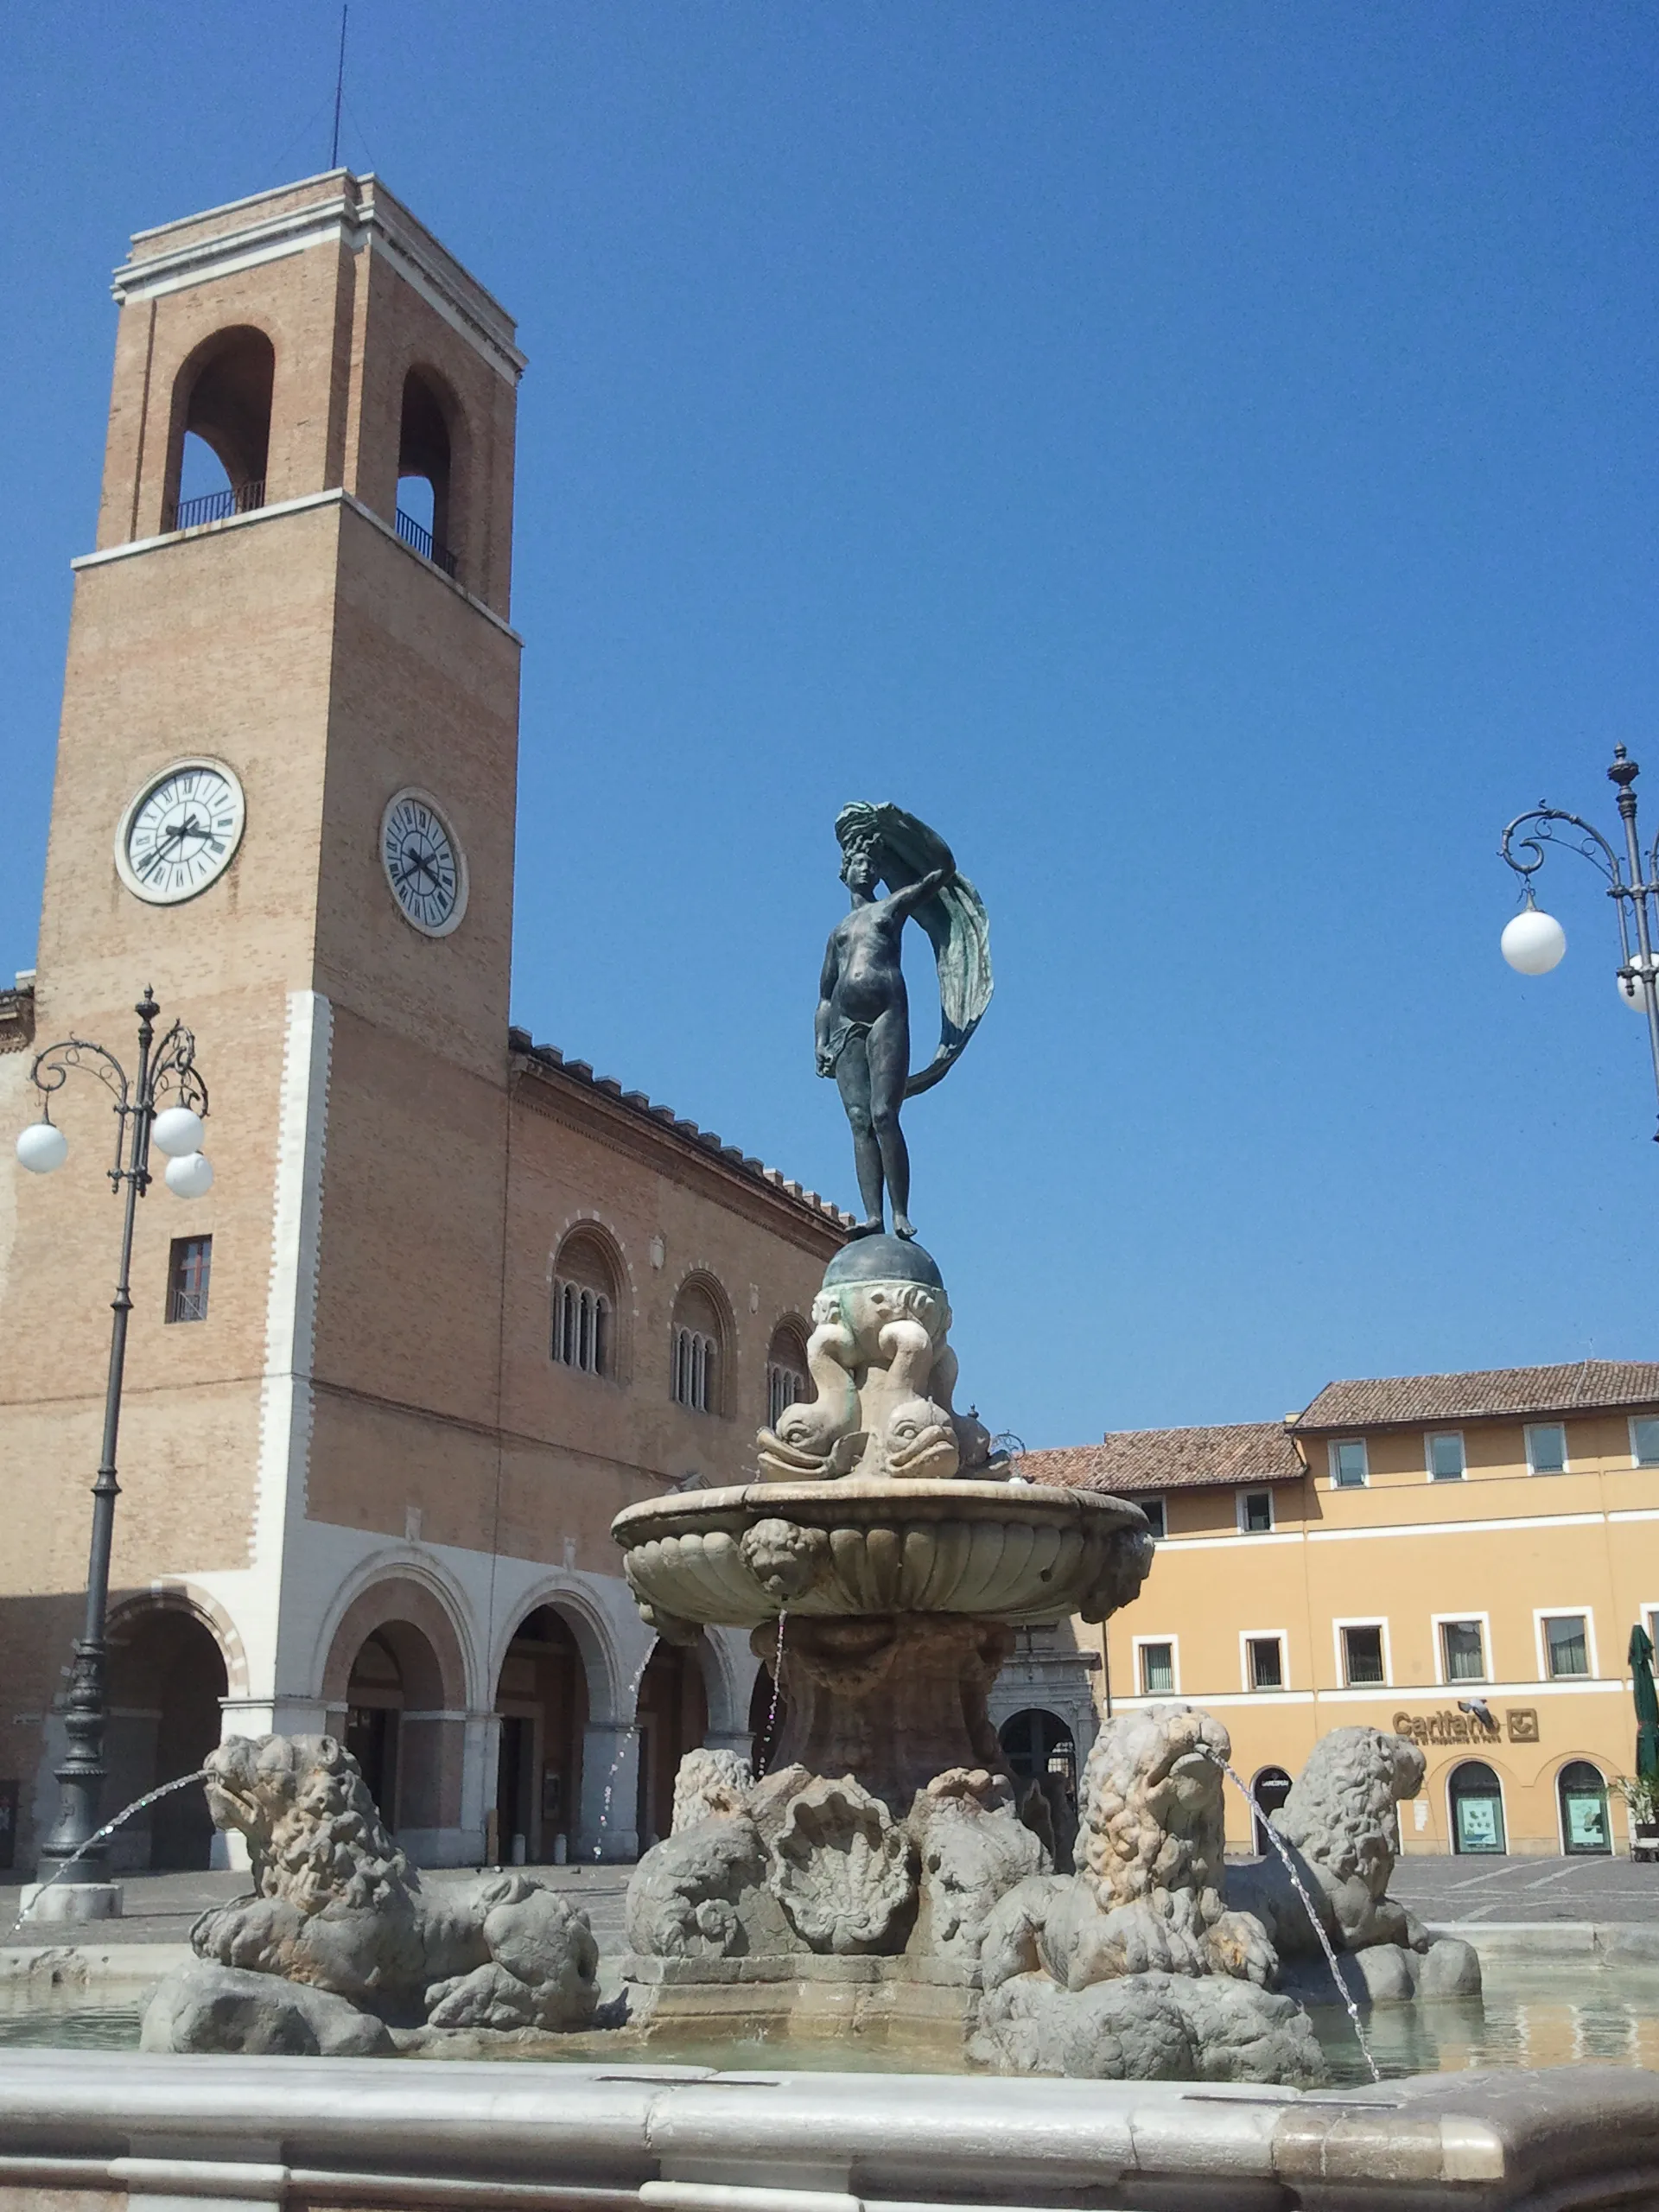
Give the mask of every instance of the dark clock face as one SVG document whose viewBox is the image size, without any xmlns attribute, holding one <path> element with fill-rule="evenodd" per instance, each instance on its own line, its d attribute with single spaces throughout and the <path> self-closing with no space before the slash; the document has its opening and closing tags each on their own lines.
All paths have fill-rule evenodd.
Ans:
<svg viewBox="0 0 1659 2212">
<path fill-rule="evenodd" d="M 128 888 L 149 904 L 175 904 L 191 899 L 208 887 L 230 866 L 243 832 L 245 811 L 244 796 L 236 775 L 222 764 L 204 760 L 175 763 L 141 792 L 127 810 L 117 836 L 117 868 Z"/>
<path fill-rule="evenodd" d="M 410 788 L 395 795 L 384 813 L 381 836 L 381 857 L 389 886 L 407 921 L 424 934 L 437 937 L 448 934 L 460 923 L 465 910 L 467 887 L 466 865 L 457 840 L 430 796 Z"/>
</svg>

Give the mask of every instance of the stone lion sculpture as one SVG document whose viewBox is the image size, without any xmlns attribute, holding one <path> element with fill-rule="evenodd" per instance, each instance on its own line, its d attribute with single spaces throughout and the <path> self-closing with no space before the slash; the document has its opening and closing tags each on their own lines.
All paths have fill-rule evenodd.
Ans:
<svg viewBox="0 0 1659 2212">
<path fill-rule="evenodd" d="M 381 2022 L 448 2028 L 575 2028 L 590 2022 L 597 2002 L 597 1948 L 584 1914 L 520 1873 L 503 1872 L 466 1890 L 429 1898 L 385 1827 L 353 1756 L 333 1737 L 230 1738 L 209 1756 L 204 1786 L 216 1827 L 246 1837 L 256 1894 L 202 1914 L 190 1936 L 197 1959 L 234 1977 L 239 2017 L 255 1998 L 282 2010 L 283 1982 L 334 1998 Z M 156 2014 L 168 2021 L 167 2048 L 224 2048 L 224 2040 L 191 2041 L 204 1993 L 220 1989 L 213 2016 L 226 2016 L 225 1988 L 190 1969 L 191 2003 L 181 2005 L 175 1992 Z M 267 2031 L 249 2029 L 242 2048 L 307 2047 L 257 2040 Z M 296 2000 L 286 2010 L 313 2019 L 318 2007 Z"/>
<path fill-rule="evenodd" d="M 1363 1992 L 1375 2002 L 1402 2001 L 1415 1994 L 1475 1994 L 1480 1987 L 1478 1958 L 1468 1944 L 1448 1937 L 1433 1942 L 1414 1916 L 1387 1894 L 1400 1847 L 1397 1804 L 1417 1796 L 1426 1772 L 1421 1750 L 1401 1736 L 1365 1725 L 1335 1728 L 1319 1740 L 1270 1827 L 1281 1840 L 1335 1950 L 1360 1955 L 1356 1965 Z M 1318 1963 L 1320 1973 L 1329 1972 L 1306 1907 L 1279 1852 L 1271 1848 L 1257 1866 L 1228 1870 L 1229 1900 L 1263 1923 L 1280 1952 L 1288 1960 Z"/>
<path fill-rule="evenodd" d="M 984 1990 L 973 2055 L 1007 2069 L 1117 2078 L 1141 2072 L 1138 2036 L 1158 2050 L 1159 2077 L 1305 2082 L 1323 2079 L 1323 2063 L 1307 2017 L 1290 1998 L 1268 1992 L 1279 1961 L 1261 1921 L 1224 1903 L 1224 1765 L 1231 1750 L 1226 1730 L 1209 1714 L 1173 1702 L 1118 1714 L 1102 1728 L 1084 1770 L 1075 1877 L 1027 1880 L 1008 1891 L 989 1912 L 979 1954 Z"/>
</svg>

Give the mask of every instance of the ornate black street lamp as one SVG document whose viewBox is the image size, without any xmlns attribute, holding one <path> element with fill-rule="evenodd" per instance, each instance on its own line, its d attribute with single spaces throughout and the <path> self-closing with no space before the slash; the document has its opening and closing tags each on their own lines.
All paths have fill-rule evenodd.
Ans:
<svg viewBox="0 0 1659 2212">
<path fill-rule="evenodd" d="M 1502 932 L 1501 950 L 1509 965 L 1522 975 L 1541 976 L 1557 966 L 1567 950 L 1567 935 L 1559 921 L 1536 906 L 1532 879 L 1545 860 L 1544 844 L 1553 842 L 1579 852 L 1603 874 L 1617 912 L 1621 952 L 1617 975 L 1621 999 L 1646 1015 L 1656 1085 L 1659 1091 L 1659 837 L 1643 860 L 1637 827 L 1637 804 L 1634 787 L 1639 766 L 1619 744 L 1606 774 L 1618 788 L 1618 808 L 1624 826 L 1624 860 L 1597 829 L 1577 815 L 1542 805 L 1515 818 L 1503 831 L 1499 855 L 1522 881 L 1524 904 Z"/>
<path fill-rule="evenodd" d="M 60 1886 L 100 1885 L 107 1880 L 104 1848 L 97 1842 L 106 1718 L 106 1625 L 117 1481 L 117 1449 L 130 1295 L 130 1271 L 137 1205 L 153 1180 L 149 1164 L 151 1144 L 168 1158 L 163 1179 L 181 1198 L 200 1197 L 212 1186 L 213 1169 L 200 1149 L 209 1095 L 194 1064 L 195 1045 L 192 1031 L 176 1020 L 156 1044 L 154 1023 L 160 1010 L 149 986 L 134 1010 L 139 1018 L 137 1073 L 131 1082 L 117 1058 L 101 1046 L 73 1036 L 36 1053 L 29 1077 L 42 1096 L 41 1118 L 22 1133 L 16 1147 L 20 1163 L 31 1173 L 47 1174 L 63 1164 L 68 1141 L 50 1118 L 50 1100 L 77 1069 L 94 1074 L 112 1095 L 118 1123 L 114 1164 L 108 1173 L 113 1192 L 124 1198 L 100 1463 L 92 1487 L 93 1513 L 83 1632 L 75 1645 L 66 1713 L 69 1751 L 55 1774 L 61 1788 L 58 1820 L 40 1853 L 40 1880 Z"/>
</svg>

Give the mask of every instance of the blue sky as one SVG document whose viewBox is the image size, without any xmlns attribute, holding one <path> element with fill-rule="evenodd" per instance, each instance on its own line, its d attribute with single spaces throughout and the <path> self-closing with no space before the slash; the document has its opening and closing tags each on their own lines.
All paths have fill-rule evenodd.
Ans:
<svg viewBox="0 0 1659 2212">
<path fill-rule="evenodd" d="M 942 828 L 991 908 L 998 996 L 959 1070 L 909 1110 L 918 1225 L 951 1284 L 966 1398 L 1035 1446 L 1132 1426 L 1276 1416 L 1337 1376 L 1653 1354 L 1654 1103 L 1639 1018 L 1616 1002 L 1612 923 L 1590 869 L 1557 855 L 1540 887 L 1572 942 L 1554 976 L 1523 983 L 1497 958 L 1514 890 L 1494 851 L 1503 822 L 1543 795 L 1614 823 L 1603 771 L 1616 739 L 1650 761 L 1649 832 L 1659 827 L 1655 702 L 1656 17 L 1641 6 L 1032 4 L 460 4 L 353 0 L 342 158 L 378 170 L 517 315 L 531 364 L 521 394 L 515 620 L 525 636 L 515 1019 L 849 1203 L 851 1155 L 833 1090 L 812 1076 L 810 1019 L 823 938 L 842 907 L 830 821 L 848 797 L 894 798 Z M 0 99 L 8 548 L 0 588 L 9 856 L 0 877 L 0 969 L 32 962 L 73 555 L 91 544 L 115 314 L 105 283 L 129 232 L 325 167 L 338 13 L 332 4 L 45 4 L 10 18 Z"/>
</svg>

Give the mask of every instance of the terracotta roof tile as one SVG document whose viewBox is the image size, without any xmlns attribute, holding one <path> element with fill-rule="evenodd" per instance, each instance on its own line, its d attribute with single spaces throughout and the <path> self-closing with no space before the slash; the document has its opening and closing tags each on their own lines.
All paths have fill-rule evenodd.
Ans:
<svg viewBox="0 0 1659 2212">
<path fill-rule="evenodd" d="M 1659 1403 L 1659 1362 L 1590 1360 L 1569 1364 L 1329 1382 L 1295 1421 L 1297 1429 L 1313 1433 L 1492 1416 L 1541 1414 Z"/>
<path fill-rule="evenodd" d="M 1200 1487 L 1229 1487 L 1252 1482 L 1274 1483 L 1299 1478 L 1305 1470 L 1281 1421 L 1109 1433 L 1097 1444 L 1024 1453 L 1019 1471 L 1032 1482 L 1058 1486 L 1085 1487 L 1118 1495 Z"/>
</svg>

